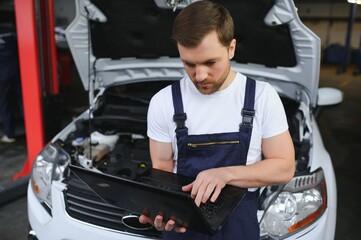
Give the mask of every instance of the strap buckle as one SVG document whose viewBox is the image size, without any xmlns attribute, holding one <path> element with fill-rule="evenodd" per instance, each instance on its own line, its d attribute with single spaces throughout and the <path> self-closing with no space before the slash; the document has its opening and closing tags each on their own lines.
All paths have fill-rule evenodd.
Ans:
<svg viewBox="0 0 361 240">
<path fill-rule="evenodd" d="M 241 114 L 243 118 L 242 117 L 242 121 L 241 125 L 245 126 L 249 126 L 252 127 L 253 125 L 253 119 L 255 115 L 255 110 L 250 110 L 242 109 L 242 110 Z"/>
<path fill-rule="evenodd" d="M 173 116 L 173 120 L 176 124 L 178 129 L 179 128 L 184 128 L 185 126 L 185 122 L 187 118 L 187 117 L 186 113 L 181 113 L 183 114 L 174 114 Z"/>
</svg>

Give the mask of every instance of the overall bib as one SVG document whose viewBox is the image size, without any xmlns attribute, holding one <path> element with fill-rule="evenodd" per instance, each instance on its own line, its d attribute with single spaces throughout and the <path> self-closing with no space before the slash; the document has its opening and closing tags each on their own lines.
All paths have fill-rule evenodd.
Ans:
<svg viewBox="0 0 361 240">
<path fill-rule="evenodd" d="M 173 118 L 177 125 L 176 132 L 178 150 L 177 171 L 179 174 L 189 176 L 195 178 L 199 172 L 206 169 L 236 165 L 245 165 L 246 163 L 252 130 L 252 123 L 254 115 L 255 81 L 247 77 L 244 105 L 241 113 L 243 117 L 242 122 L 239 126 L 239 132 L 209 134 L 197 135 L 188 135 L 188 130 L 185 125 L 186 115 L 183 110 L 183 106 L 179 82 L 174 83 L 172 86 L 173 101 L 175 113 Z M 208 239 L 216 240 L 220 239 L 227 240 L 254 240 L 259 239 L 259 229 L 257 217 L 258 191 L 254 192 L 248 191 L 237 207 L 229 217 L 223 227 L 212 236 L 197 232 L 187 229 L 186 233 L 180 233 L 163 231 L 163 235 L 164 239 L 193 239 L 197 240 Z"/>
</svg>

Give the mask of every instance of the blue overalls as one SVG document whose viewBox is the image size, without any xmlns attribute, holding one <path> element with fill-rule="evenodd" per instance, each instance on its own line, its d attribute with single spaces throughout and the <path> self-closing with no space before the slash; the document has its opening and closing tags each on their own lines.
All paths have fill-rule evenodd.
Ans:
<svg viewBox="0 0 361 240">
<path fill-rule="evenodd" d="M 236 165 L 245 165 L 247 157 L 252 131 L 252 123 L 254 115 L 255 80 L 247 78 L 246 91 L 242 113 L 243 119 L 239 127 L 239 132 L 196 135 L 188 135 L 188 130 L 185 125 L 186 115 L 183 110 L 183 106 L 179 82 L 174 83 L 172 86 L 173 102 L 175 111 L 174 120 L 177 124 L 176 133 L 178 150 L 177 173 L 195 178 L 199 172 L 206 169 Z M 163 234 L 164 239 L 189 239 L 196 240 L 209 239 L 216 240 L 220 239 L 227 240 L 235 239 L 240 240 L 254 240 L 259 239 L 259 229 L 257 217 L 258 191 L 254 192 L 248 192 L 236 209 L 229 217 L 224 226 L 214 235 L 210 236 L 187 229 L 186 233 L 177 233 L 174 231 L 168 232 L 164 231 Z"/>
</svg>

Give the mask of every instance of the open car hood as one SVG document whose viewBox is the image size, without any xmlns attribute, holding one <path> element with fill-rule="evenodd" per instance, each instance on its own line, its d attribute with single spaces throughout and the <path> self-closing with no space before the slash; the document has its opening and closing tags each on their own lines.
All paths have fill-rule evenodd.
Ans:
<svg viewBox="0 0 361 240">
<path fill-rule="evenodd" d="M 76 17 L 66 30 L 66 37 L 81 79 L 86 90 L 91 90 L 124 82 L 148 79 L 180 79 L 185 73 L 175 45 L 170 38 L 173 21 L 179 10 L 195 0 L 76 0 Z M 233 17 L 235 26 L 235 37 L 237 41 L 236 53 L 232 63 L 233 69 L 256 79 L 269 82 L 291 98 L 298 100 L 306 98 L 308 103 L 314 106 L 316 102 L 319 77 L 320 53 L 320 39 L 303 24 L 298 17 L 293 1 L 287 0 L 216 0 L 227 8 Z"/>
</svg>

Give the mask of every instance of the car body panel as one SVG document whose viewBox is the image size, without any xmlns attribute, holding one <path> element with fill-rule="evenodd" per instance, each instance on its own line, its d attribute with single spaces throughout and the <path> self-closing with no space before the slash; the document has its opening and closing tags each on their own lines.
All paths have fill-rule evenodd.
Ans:
<svg viewBox="0 0 361 240">
<path fill-rule="evenodd" d="M 139 73 L 138 63 L 148 65 L 150 70 L 145 74 L 150 78 L 158 76 L 160 72 L 171 72 L 175 70 L 171 63 L 175 62 L 177 70 L 179 61 L 175 47 L 169 39 L 171 35 L 171 24 L 177 12 L 173 13 L 171 9 L 161 9 L 154 7 L 156 3 L 147 2 L 147 4 L 142 4 L 137 1 L 108 1 L 104 2 L 83 0 L 85 1 L 76 1 L 77 14 L 75 19 L 66 30 L 67 40 L 84 86 L 86 90 L 112 85 L 117 82 L 126 81 L 133 78 L 133 74 Z M 312 106 L 316 104 L 320 59 L 320 40 L 315 34 L 302 24 L 298 16 L 293 2 L 288 0 L 279 0 L 275 1 L 263 0 L 256 4 L 249 0 L 235 1 L 219 1 L 229 9 L 234 18 L 237 44 L 234 63 L 242 69 L 242 73 L 269 81 L 280 81 L 293 83 L 305 90 L 309 96 Z M 253 17 L 254 14 L 260 14 L 264 17 L 263 21 Z M 132 24 L 127 19 L 139 20 L 138 25 Z M 285 41 L 284 46 L 278 46 L 277 41 Z M 254 26 L 247 27 L 250 21 L 254 21 Z M 294 92 L 293 99 L 297 99 L 298 95 Z M 272 48 L 276 48 L 272 51 L 265 51 Z M 114 74 L 120 77 L 113 78 Z"/>
<path fill-rule="evenodd" d="M 64 209 L 65 207 L 64 197 L 62 191 L 65 187 L 65 185 L 60 183 L 55 183 L 53 186 L 53 211 L 51 216 L 45 211 L 36 198 L 30 186 L 28 188 L 28 216 L 32 227 L 38 239 L 54 240 L 65 239 L 71 240 L 76 239 L 99 240 L 99 239 L 116 240 L 122 239 L 123 240 L 139 240 L 150 239 L 143 236 L 122 232 L 107 229 L 86 223 L 70 217 L 65 211 L 58 211 Z M 151 239 L 157 239 L 156 237 Z"/>
</svg>

